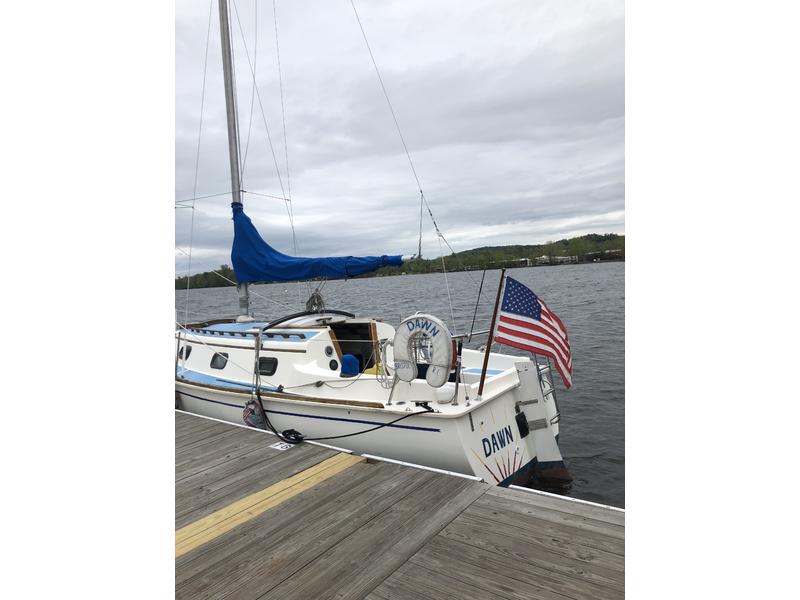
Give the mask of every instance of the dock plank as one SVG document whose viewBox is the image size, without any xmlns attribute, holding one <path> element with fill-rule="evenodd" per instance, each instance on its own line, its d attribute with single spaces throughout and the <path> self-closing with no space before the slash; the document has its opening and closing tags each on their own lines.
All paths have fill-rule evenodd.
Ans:
<svg viewBox="0 0 800 600">
<path fill-rule="evenodd" d="M 555 497 L 548 495 L 507 488 L 496 487 L 486 492 L 493 496 L 512 498 L 535 506 L 582 516 L 624 527 L 625 521 L 625 513 L 620 510 L 616 510 L 597 505 L 573 502 L 568 498 Z"/>
<path fill-rule="evenodd" d="M 357 462 L 347 457 L 348 468 L 324 467 L 323 462 L 338 455 L 336 450 L 305 443 L 284 451 L 270 448 L 274 435 L 175 411 L 176 456 L 175 527 L 187 542 L 175 563 L 176 598 L 209 599 L 258 598 L 262 600 L 324 599 L 349 600 L 431 600 L 440 598 L 582 600 L 615 600 L 624 596 L 624 512 L 563 498 L 497 487 L 448 475 L 382 462 Z M 237 506 L 252 501 L 254 510 L 227 522 L 228 514 L 239 515 Z"/>
<path fill-rule="evenodd" d="M 619 555 L 624 555 L 624 540 L 593 531 L 581 529 L 573 525 L 541 518 L 531 515 L 505 511 L 503 506 L 493 505 L 480 505 L 476 503 L 465 510 L 464 515 L 474 517 L 480 520 L 501 524 L 516 529 L 522 529 L 526 531 L 534 531 L 542 538 L 547 537 L 575 547 L 579 546 Z"/>
<path fill-rule="evenodd" d="M 258 437 L 222 436 L 218 439 L 216 444 L 211 444 L 197 451 L 195 455 L 181 459 L 176 465 L 176 480 L 182 480 L 205 470 L 213 468 L 249 452 L 253 449 L 259 447 L 267 447 L 273 442 L 272 438 L 262 435 Z M 243 433 L 255 433 L 245 431 Z"/>
<path fill-rule="evenodd" d="M 277 599 L 302 599 L 306 598 L 352 600 L 362 598 L 418 551 L 425 543 L 486 490 L 488 485 L 430 472 L 422 472 L 420 484 L 413 491 L 355 531 L 345 539 L 266 594 L 260 597 L 264 600 Z M 330 581 L 336 581 L 339 589 L 331 589 Z M 364 569 L 364 564 L 370 564 L 370 569 Z"/>
<path fill-rule="evenodd" d="M 483 590 L 486 597 L 496 597 L 514 600 L 540 599 L 545 600 L 566 600 L 566 596 L 535 584 L 536 580 L 529 581 L 508 578 L 508 569 L 513 571 L 514 567 L 497 570 L 496 564 L 490 566 L 482 561 L 465 564 L 460 555 L 451 553 L 454 546 L 439 546 L 433 543 L 435 539 L 409 561 L 410 566 L 416 566 L 415 577 L 426 585 L 445 576 L 454 578 L 476 589 Z"/>
<path fill-rule="evenodd" d="M 453 522 L 439 534 L 445 537 L 463 542 L 494 553 L 512 562 L 533 560 L 543 568 L 565 575 L 576 576 L 588 581 L 616 589 L 621 589 L 624 576 L 624 561 L 615 562 L 610 566 L 606 564 L 598 564 L 593 554 L 568 547 L 566 553 L 558 547 L 542 543 L 538 540 L 525 537 L 529 532 L 509 532 L 507 528 L 503 529 L 496 528 L 495 523 L 485 523 L 462 518 Z"/>
<path fill-rule="evenodd" d="M 348 501 L 367 490 L 375 474 L 363 464 L 354 466 L 345 473 L 271 510 L 268 518 L 262 517 L 263 523 L 254 523 L 258 527 L 243 527 L 194 551 L 177 561 L 176 583 L 180 584 L 209 573 L 214 567 L 238 556 L 246 556 L 249 552 L 259 550 L 263 552 L 269 543 L 280 543 L 281 539 L 295 536 L 304 531 L 311 519 L 315 519 L 321 528 L 326 526 L 326 519 L 335 520 L 340 501 Z"/>
<path fill-rule="evenodd" d="M 607 521 L 541 506 L 540 504 L 521 501 L 520 499 L 510 495 L 487 494 L 488 495 L 477 500 L 475 506 L 485 506 L 509 514 L 533 517 L 548 521 L 554 524 L 577 528 L 581 530 L 607 536 L 619 540 L 624 540 L 624 526 L 610 523 Z"/>
<path fill-rule="evenodd" d="M 281 505 L 282 512 L 268 511 L 244 527 L 234 530 L 210 543 L 204 554 L 204 565 L 191 578 L 180 583 L 177 590 L 179 598 L 224 598 L 231 594 L 247 597 L 258 597 L 266 593 L 380 513 L 390 507 L 420 484 L 420 472 L 410 472 L 386 463 L 374 465 L 363 464 L 352 467 L 341 477 L 333 478 Z M 315 505 L 303 515 L 292 514 L 298 507 L 297 501 L 314 492 L 317 496 Z M 364 479 L 352 482 L 348 489 L 336 489 L 330 483 L 349 475 L 362 474 Z"/>
<path fill-rule="evenodd" d="M 207 419 L 199 419 L 201 423 L 181 423 L 176 420 L 176 449 L 180 449 L 187 446 L 193 442 L 202 439 L 209 438 L 216 435 L 238 430 L 230 425 Z"/>
<path fill-rule="evenodd" d="M 196 474 L 176 483 L 176 527 L 181 527 L 251 493 L 294 475 L 334 455 L 334 451 L 306 445 L 283 452 L 265 447 L 256 448 L 249 452 L 216 467 Z"/>
<path fill-rule="evenodd" d="M 488 591 L 481 587 L 476 587 L 456 577 L 445 575 L 423 579 L 419 577 L 420 570 L 418 566 L 407 562 L 402 566 L 389 578 L 385 580 L 382 584 L 366 597 L 371 600 L 438 600 L 449 599 L 470 600 L 489 600 Z"/>
<path fill-rule="evenodd" d="M 449 559 L 437 570 L 442 571 L 446 565 L 448 574 L 471 572 L 475 569 L 486 569 L 486 578 L 498 578 L 513 585 L 515 581 L 521 581 L 575 600 L 612 600 L 620 597 L 619 590 L 585 580 L 578 576 L 567 576 L 542 567 L 533 556 L 526 560 L 509 561 L 504 557 L 468 544 L 441 536 L 436 536 L 426 546 L 413 560 L 431 563 L 438 558 L 442 560 Z M 458 557 L 458 561 L 454 565 L 453 557 Z"/>
<path fill-rule="evenodd" d="M 263 513 L 300 494 L 358 463 L 365 462 L 363 457 L 346 453 L 337 453 L 336 455 L 309 468 L 293 476 L 269 486 L 228 505 L 215 512 L 176 531 L 176 556 L 183 555 L 234 528 L 242 526 Z"/>
</svg>

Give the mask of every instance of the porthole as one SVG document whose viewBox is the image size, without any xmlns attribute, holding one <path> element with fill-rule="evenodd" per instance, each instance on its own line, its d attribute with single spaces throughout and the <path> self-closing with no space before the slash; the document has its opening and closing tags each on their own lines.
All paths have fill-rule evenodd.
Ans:
<svg viewBox="0 0 800 600">
<path fill-rule="evenodd" d="M 226 366 L 228 359 L 228 353 L 221 353 L 215 352 L 211 360 L 210 367 L 214 369 L 222 369 Z"/>
<path fill-rule="evenodd" d="M 326 346 L 325 349 L 325 353 L 328 357 L 332 356 L 334 350 L 332 346 Z"/>
<path fill-rule="evenodd" d="M 338 369 L 338 362 L 335 360 L 331 360 L 329 364 L 331 370 L 335 370 L 334 371 Z"/>
<path fill-rule="evenodd" d="M 278 364 L 278 359 L 274 357 L 259 357 L 259 371 L 260 375 L 270 376 L 275 374 Z"/>
<path fill-rule="evenodd" d="M 178 357 L 181 359 L 188 359 L 191 353 L 192 349 L 191 345 L 187 345 L 182 347 L 181 347 L 178 353 Z"/>
</svg>

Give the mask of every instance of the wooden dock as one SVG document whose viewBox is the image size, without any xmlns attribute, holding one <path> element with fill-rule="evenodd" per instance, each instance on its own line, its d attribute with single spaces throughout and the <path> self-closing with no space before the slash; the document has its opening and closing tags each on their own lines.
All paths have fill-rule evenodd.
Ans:
<svg viewBox="0 0 800 600">
<path fill-rule="evenodd" d="M 500 488 L 464 478 L 378 461 L 308 443 L 281 450 L 269 446 L 277 441 L 272 435 L 176 411 L 176 598 L 210 598 L 303 600 L 330 598 L 367 600 L 469 598 L 601 600 L 624 597 L 624 511 L 522 490 Z"/>
</svg>

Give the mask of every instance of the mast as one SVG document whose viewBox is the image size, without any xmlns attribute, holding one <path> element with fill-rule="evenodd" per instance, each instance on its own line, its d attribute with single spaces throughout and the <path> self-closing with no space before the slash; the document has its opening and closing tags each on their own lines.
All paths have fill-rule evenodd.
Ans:
<svg viewBox="0 0 800 600">
<path fill-rule="evenodd" d="M 231 179 L 232 201 L 236 203 L 242 203 L 241 190 L 239 156 L 239 146 L 235 89 L 230 34 L 228 2 L 224 0 L 219 0 L 220 26 L 224 83 L 225 94 L 228 138 Z M 249 283 L 236 284 L 239 297 L 239 314 L 237 321 L 242 322 L 253 321 L 249 309 Z"/>
</svg>

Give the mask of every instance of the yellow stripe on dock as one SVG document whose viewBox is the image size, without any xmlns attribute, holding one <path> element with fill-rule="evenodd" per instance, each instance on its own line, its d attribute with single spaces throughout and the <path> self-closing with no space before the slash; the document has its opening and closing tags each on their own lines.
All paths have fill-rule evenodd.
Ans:
<svg viewBox="0 0 800 600">
<path fill-rule="evenodd" d="M 215 512 L 176 531 L 176 558 L 181 556 L 221 535 L 239 525 L 246 522 L 298 494 L 350 467 L 365 460 L 365 458 L 344 453 L 340 453 L 286 479 L 239 500 Z"/>
</svg>

